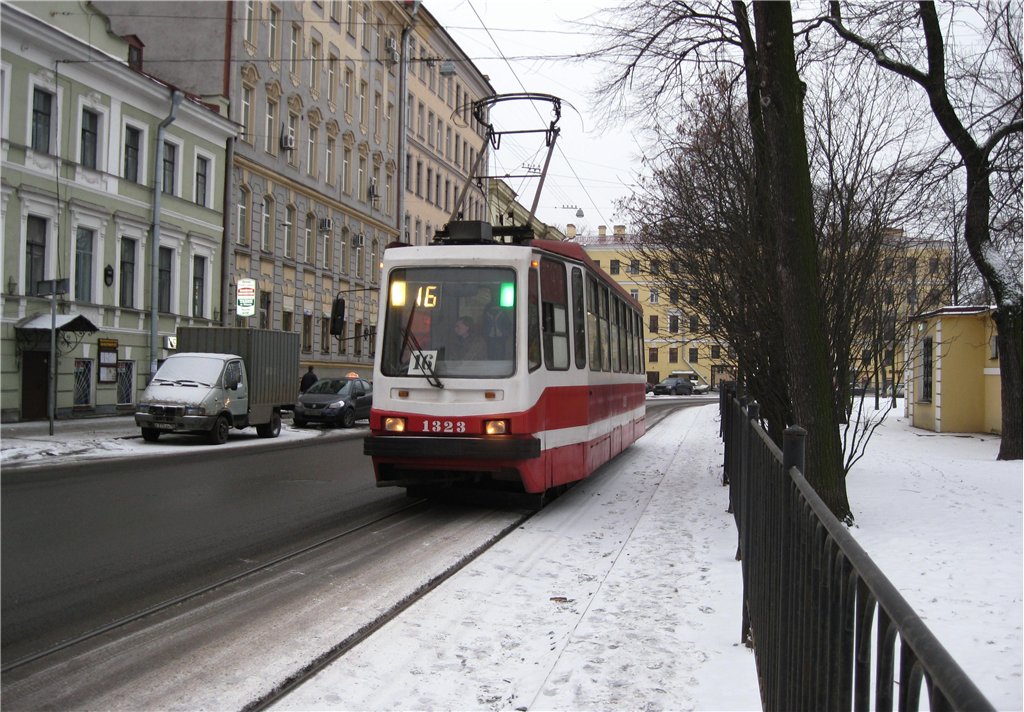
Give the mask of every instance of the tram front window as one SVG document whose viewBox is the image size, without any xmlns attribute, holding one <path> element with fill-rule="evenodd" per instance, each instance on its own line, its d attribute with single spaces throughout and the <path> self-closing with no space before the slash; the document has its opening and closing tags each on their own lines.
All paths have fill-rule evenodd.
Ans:
<svg viewBox="0 0 1024 712">
<path fill-rule="evenodd" d="M 390 277 L 381 366 L 384 376 L 421 376 L 489 378 L 510 376 L 514 373 L 516 288 L 514 271 L 506 268 L 486 267 L 418 267 L 392 270 Z"/>
</svg>

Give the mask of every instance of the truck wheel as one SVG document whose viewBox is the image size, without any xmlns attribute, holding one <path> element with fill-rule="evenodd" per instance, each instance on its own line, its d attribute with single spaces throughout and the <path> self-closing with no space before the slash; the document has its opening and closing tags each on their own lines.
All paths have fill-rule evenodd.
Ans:
<svg viewBox="0 0 1024 712">
<path fill-rule="evenodd" d="M 154 442 L 158 441 L 160 435 L 160 431 L 154 428 L 143 427 L 141 430 L 142 438 L 147 442 Z"/>
<path fill-rule="evenodd" d="M 272 415 L 271 420 L 267 423 L 260 424 L 256 428 L 258 436 L 262 438 L 274 438 L 278 437 L 281 431 L 281 418 L 280 413 L 275 411 Z"/>
<path fill-rule="evenodd" d="M 208 439 L 211 444 L 223 444 L 227 442 L 230 429 L 230 423 L 226 415 L 221 415 L 215 423 L 213 428 L 208 432 Z"/>
<path fill-rule="evenodd" d="M 354 410 L 350 408 L 346 408 L 342 413 L 340 423 L 343 428 L 350 428 L 354 426 L 355 420 L 355 415 Z"/>
</svg>

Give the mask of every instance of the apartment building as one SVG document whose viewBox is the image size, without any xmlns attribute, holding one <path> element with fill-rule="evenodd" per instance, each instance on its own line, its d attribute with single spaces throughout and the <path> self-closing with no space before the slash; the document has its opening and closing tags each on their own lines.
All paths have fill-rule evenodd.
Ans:
<svg viewBox="0 0 1024 712">
<path fill-rule="evenodd" d="M 488 78 L 480 72 L 451 37 L 423 5 L 419 5 L 407 41 L 407 94 L 405 106 L 406 126 L 404 228 L 403 241 L 419 245 L 427 244 L 450 219 L 488 220 L 487 181 L 474 179 L 487 173 L 487 127 L 474 116 L 474 102 L 494 94 Z M 486 109 L 482 114 L 485 121 L 490 117 Z"/>
<path fill-rule="evenodd" d="M 300 332 L 303 367 L 312 364 L 323 377 L 353 370 L 366 374 L 372 366 L 374 326 L 378 296 L 380 255 L 385 245 L 397 237 L 396 220 L 399 61 L 395 49 L 409 15 L 399 2 L 275 2 L 248 0 L 228 3 L 98 2 L 117 33 L 137 35 L 145 46 L 147 70 L 201 95 L 224 97 L 241 131 L 232 151 L 228 226 L 224 249 L 225 288 L 221 297 L 223 323 Z M 257 310 L 252 317 L 239 316 L 235 309 L 237 283 L 246 277 L 257 283 Z M 346 311 L 341 333 L 331 334 L 331 310 L 337 296 L 345 299 Z"/>
<path fill-rule="evenodd" d="M 89 3 L 45 2 L 0 4 L 2 119 L 0 217 L 3 232 L 0 352 L 0 418 L 7 421 L 131 411 L 157 359 L 166 353 L 167 339 L 179 325 L 206 325 L 220 319 L 220 253 L 224 230 L 224 187 L 229 168 L 226 148 L 238 128 L 227 117 L 224 102 L 187 94 L 138 70 L 138 40 L 109 33 L 106 20 Z M 55 363 L 54 409 L 50 409 L 50 371 Z"/>
<path fill-rule="evenodd" d="M 575 225 L 567 225 L 566 238 L 580 243 L 591 257 L 643 306 L 645 328 L 644 337 L 647 381 L 655 384 L 674 371 L 694 371 L 703 382 L 715 388 L 721 380 L 734 379 L 735 362 L 728 344 L 716 336 L 715 325 L 687 305 L 686 283 L 680 278 L 679 286 L 664 293 L 664 271 L 679 274 L 679 267 L 666 261 L 646 261 L 638 252 L 631 236 L 623 225 L 615 225 L 610 235 L 606 226 L 599 226 L 596 235 L 577 235 Z"/>
</svg>

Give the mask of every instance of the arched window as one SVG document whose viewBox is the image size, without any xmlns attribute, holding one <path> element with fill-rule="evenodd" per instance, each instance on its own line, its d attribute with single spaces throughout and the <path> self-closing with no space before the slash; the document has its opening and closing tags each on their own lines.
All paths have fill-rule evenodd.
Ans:
<svg viewBox="0 0 1024 712">
<path fill-rule="evenodd" d="M 284 228 L 285 230 L 285 257 L 293 259 L 296 257 L 296 240 L 295 238 L 297 229 L 296 220 L 296 210 L 294 205 L 287 205 Z"/>
<path fill-rule="evenodd" d="M 248 210 L 251 192 L 244 186 L 240 186 L 236 211 L 236 242 L 241 245 L 249 245 L 250 227 L 248 221 Z"/>
<path fill-rule="evenodd" d="M 260 249 L 265 252 L 272 252 L 275 234 L 274 201 L 271 196 L 267 195 L 263 198 L 262 209 L 262 215 L 261 238 Z"/>
<path fill-rule="evenodd" d="M 303 235 L 303 241 L 302 260 L 311 264 L 315 258 L 314 252 L 315 248 L 315 243 L 314 239 L 316 223 L 316 216 L 311 213 L 307 213 Z"/>
<path fill-rule="evenodd" d="M 371 282 L 376 285 L 379 281 L 380 270 L 379 255 L 379 239 L 373 238 L 370 258 L 371 260 L 371 269 L 370 273 L 371 277 Z"/>
</svg>

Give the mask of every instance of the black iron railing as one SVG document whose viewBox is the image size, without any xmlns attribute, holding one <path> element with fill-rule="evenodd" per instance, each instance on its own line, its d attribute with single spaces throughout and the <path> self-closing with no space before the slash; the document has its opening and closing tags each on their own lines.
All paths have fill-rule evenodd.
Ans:
<svg viewBox="0 0 1024 712">
<path fill-rule="evenodd" d="M 782 450 L 776 446 L 759 423 L 757 403 L 744 404 L 734 396 L 735 390 L 724 386 L 720 404 L 725 454 L 724 483 L 730 486 L 730 506 L 737 523 L 743 583 L 741 639 L 754 648 L 763 706 L 767 710 L 893 710 L 918 710 L 924 688 L 931 711 L 994 709 L 969 678 L 802 476 L 805 430 L 788 428 Z"/>
</svg>

